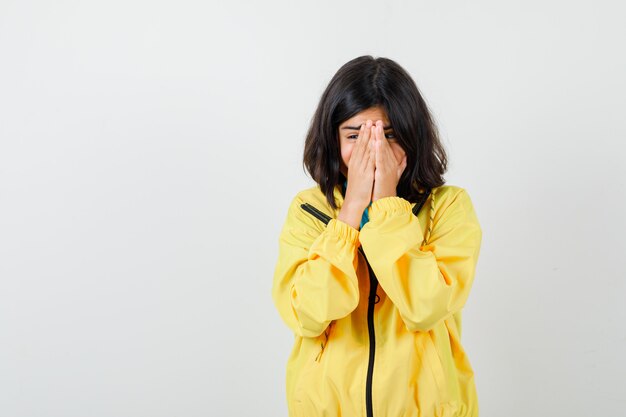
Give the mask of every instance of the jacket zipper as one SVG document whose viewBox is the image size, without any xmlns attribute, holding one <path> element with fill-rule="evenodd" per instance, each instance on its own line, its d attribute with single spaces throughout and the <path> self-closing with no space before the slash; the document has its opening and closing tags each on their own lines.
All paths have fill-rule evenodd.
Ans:
<svg viewBox="0 0 626 417">
<path fill-rule="evenodd" d="M 373 381 L 373 373 L 375 354 L 375 339 L 374 316 L 374 311 L 375 305 L 378 301 L 376 299 L 377 295 L 376 294 L 378 283 L 378 281 L 361 247 L 359 249 L 365 258 L 368 267 L 370 284 L 370 290 L 368 300 L 368 311 L 367 316 L 369 340 L 369 355 L 366 385 L 366 409 L 367 417 L 373 417 L 372 385 Z"/>
</svg>

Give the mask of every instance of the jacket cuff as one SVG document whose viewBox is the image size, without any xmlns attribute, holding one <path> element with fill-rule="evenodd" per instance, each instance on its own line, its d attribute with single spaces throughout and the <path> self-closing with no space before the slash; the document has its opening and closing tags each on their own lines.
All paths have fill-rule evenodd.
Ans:
<svg viewBox="0 0 626 417">
<path fill-rule="evenodd" d="M 412 208 L 411 203 L 407 200 L 401 197 L 395 196 L 390 196 L 381 198 L 373 202 L 369 210 L 370 220 L 375 220 L 383 216 L 387 213 L 400 212 L 404 212 L 408 213 L 412 212 Z"/>
<path fill-rule="evenodd" d="M 353 227 L 346 223 L 340 220 L 335 218 L 331 218 L 327 224 L 326 230 L 330 233 L 336 235 L 342 240 L 344 240 L 358 247 L 359 241 L 359 231 Z"/>
</svg>

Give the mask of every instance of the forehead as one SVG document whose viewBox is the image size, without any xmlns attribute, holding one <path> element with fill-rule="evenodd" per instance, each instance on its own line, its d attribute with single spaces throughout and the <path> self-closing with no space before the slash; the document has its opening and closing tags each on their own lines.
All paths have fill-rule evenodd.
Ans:
<svg viewBox="0 0 626 417">
<path fill-rule="evenodd" d="M 353 126 L 358 126 L 362 124 L 366 123 L 367 120 L 371 120 L 374 122 L 378 120 L 383 120 L 384 125 L 388 125 L 389 121 L 386 113 L 382 107 L 373 107 L 362 111 L 340 124 L 340 126 L 348 125 Z"/>
</svg>

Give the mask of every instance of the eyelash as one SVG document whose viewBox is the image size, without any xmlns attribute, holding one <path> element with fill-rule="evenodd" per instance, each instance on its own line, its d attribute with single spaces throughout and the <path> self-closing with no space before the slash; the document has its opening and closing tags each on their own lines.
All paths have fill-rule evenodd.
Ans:
<svg viewBox="0 0 626 417">
<path fill-rule="evenodd" d="M 386 134 L 384 135 L 388 138 L 386 139 L 396 139 L 394 134 L 390 133 L 391 134 Z M 358 139 L 358 135 L 350 135 L 346 138 L 351 139 Z M 392 138 L 389 138 L 389 136 L 392 136 Z"/>
</svg>

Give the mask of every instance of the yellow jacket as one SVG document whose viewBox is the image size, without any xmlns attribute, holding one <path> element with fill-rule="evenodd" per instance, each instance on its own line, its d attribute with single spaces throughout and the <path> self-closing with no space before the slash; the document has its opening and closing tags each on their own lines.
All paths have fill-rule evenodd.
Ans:
<svg viewBox="0 0 626 417">
<path fill-rule="evenodd" d="M 473 370 L 461 344 L 461 311 L 469 295 L 479 254 L 482 232 L 469 195 L 463 188 L 449 185 L 434 188 L 417 216 L 412 211 L 414 204 L 400 197 L 387 197 L 374 201 L 369 209 L 369 220 L 360 231 L 337 219 L 344 197 L 339 186 L 334 191 L 339 207 L 338 211 L 331 209 L 318 185 L 297 193 L 291 203 L 279 239 L 279 253 L 273 279 L 272 298 L 281 318 L 294 333 L 294 344 L 287 363 L 286 394 L 290 417 L 340 416 L 349 417 L 478 417 L 478 404 Z"/>
</svg>

